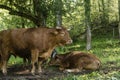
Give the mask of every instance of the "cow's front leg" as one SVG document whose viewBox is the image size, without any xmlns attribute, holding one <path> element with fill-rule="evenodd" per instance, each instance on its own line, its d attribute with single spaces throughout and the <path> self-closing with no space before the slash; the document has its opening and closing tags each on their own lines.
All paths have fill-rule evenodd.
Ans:
<svg viewBox="0 0 120 80">
<path fill-rule="evenodd" d="M 32 68 L 31 72 L 34 76 L 35 74 L 35 69 L 36 71 L 35 63 L 37 63 L 38 59 L 38 57 L 39 51 L 36 49 L 32 50 L 31 51 L 31 55 L 32 61 L 31 59 Z"/>
<path fill-rule="evenodd" d="M 2 69 L 2 72 L 4 75 L 7 75 L 7 62 L 8 62 L 10 55 L 8 54 L 8 50 L 7 49 L 6 50 L 4 48 L 3 51 L 2 50 L 0 51 L 2 55 L 1 55 L 1 64 L 2 64 L 1 70 Z M 3 53 L 2 52 L 3 52 Z"/>
<path fill-rule="evenodd" d="M 7 75 L 7 61 L 5 60 L 3 61 L 2 62 L 2 73 L 5 75 Z"/>
<path fill-rule="evenodd" d="M 2 56 L 2 62 L 1 60 L 2 68 L 1 66 L 2 70 L 2 73 L 5 75 L 7 75 L 7 63 L 9 59 L 10 56 L 9 55 L 6 55 Z"/>
</svg>

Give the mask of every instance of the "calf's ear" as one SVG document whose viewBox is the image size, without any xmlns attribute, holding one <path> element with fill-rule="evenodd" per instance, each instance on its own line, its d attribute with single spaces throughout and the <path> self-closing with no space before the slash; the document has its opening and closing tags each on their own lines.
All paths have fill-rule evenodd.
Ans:
<svg viewBox="0 0 120 80">
<path fill-rule="evenodd" d="M 54 57 L 61 60 L 63 59 L 63 56 L 60 56 L 59 54 Z"/>
</svg>

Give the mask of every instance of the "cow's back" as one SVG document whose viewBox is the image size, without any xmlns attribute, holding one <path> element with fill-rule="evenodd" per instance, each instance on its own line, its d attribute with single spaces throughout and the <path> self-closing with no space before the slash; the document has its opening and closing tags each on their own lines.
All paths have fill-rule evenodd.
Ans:
<svg viewBox="0 0 120 80">
<path fill-rule="evenodd" d="M 42 50 L 42 49 L 47 47 L 49 45 L 46 46 L 45 44 L 47 43 L 49 36 L 48 38 L 49 34 L 48 33 L 49 29 L 47 28 L 31 28 L 27 30 L 24 34 L 25 39 L 26 43 L 30 46 L 28 47 L 34 47 L 38 48 Z"/>
<path fill-rule="evenodd" d="M 25 36 L 24 38 L 24 32 L 28 30 L 26 28 L 22 28 L 20 29 L 12 29 L 9 35 L 10 40 L 10 44 L 13 49 L 24 49 L 26 46 L 26 44 L 24 40 Z"/>
<path fill-rule="evenodd" d="M 43 43 L 46 41 L 46 38 L 49 39 L 45 36 L 47 36 L 49 35 L 46 35 L 48 30 L 47 28 L 31 28 L 25 29 L 27 28 L 23 28 L 19 29 L 12 29 L 9 35 L 10 35 L 9 39 L 10 37 L 10 41 L 13 46 L 12 47 L 14 48 L 23 49 L 35 47 L 33 48 L 37 47 L 40 47 L 40 45 L 44 47 Z"/>
</svg>

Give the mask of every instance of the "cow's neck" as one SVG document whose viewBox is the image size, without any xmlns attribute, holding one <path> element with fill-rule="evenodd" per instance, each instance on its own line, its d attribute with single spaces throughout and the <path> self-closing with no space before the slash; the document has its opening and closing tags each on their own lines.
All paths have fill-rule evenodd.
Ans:
<svg viewBox="0 0 120 80">
<path fill-rule="evenodd" d="M 52 53 L 52 52 L 55 48 L 56 47 L 59 45 L 55 42 L 55 39 L 49 39 L 47 43 L 48 44 L 43 46 L 44 49 L 45 50 L 41 52 L 39 56 L 40 57 L 44 57 L 42 58 L 48 59 L 48 57 L 50 57 Z M 45 42 L 45 44 L 46 44 L 46 43 Z"/>
<path fill-rule="evenodd" d="M 50 48 L 47 50 L 41 53 L 40 53 L 39 57 L 41 57 L 47 59 L 51 56 L 52 52 L 53 51 L 55 47 L 51 47 L 53 48 Z"/>
</svg>

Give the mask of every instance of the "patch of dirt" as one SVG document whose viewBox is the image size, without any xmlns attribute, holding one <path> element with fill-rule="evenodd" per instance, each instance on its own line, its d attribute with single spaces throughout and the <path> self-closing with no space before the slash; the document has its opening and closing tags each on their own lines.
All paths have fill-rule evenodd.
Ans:
<svg viewBox="0 0 120 80">
<path fill-rule="evenodd" d="M 61 80 L 65 77 L 71 75 L 81 75 L 88 74 L 94 71 L 89 70 L 85 70 L 81 72 L 77 73 L 65 73 L 61 71 L 57 70 L 59 69 L 55 67 L 48 67 L 42 68 L 43 70 L 43 72 L 39 74 L 36 73 L 35 75 L 31 75 L 30 71 L 31 67 L 31 65 L 27 66 L 19 65 L 12 65 L 14 66 L 10 66 L 8 69 L 8 74 L 5 76 L 3 75 L 1 71 L 0 72 L 0 80 L 47 80 L 54 79 L 56 77 L 60 79 Z M 106 67 L 100 68 L 102 69 L 98 70 L 100 73 L 101 74 L 106 74 L 110 72 L 111 71 L 120 71 L 120 67 L 115 66 L 115 64 L 111 62 L 107 63 Z M 112 65 L 114 66 L 111 66 Z"/>
<path fill-rule="evenodd" d="M 107 74 L 113 71 L 120 72 L 120 66 L 117 66 L 117 62 L 109 61 L 111 62 L 108 62 L 102 66 L 103 67 L 99 70 L 101 74 Z"/>
<path fill-rule="evenodd" d="M 27 66 L 19 65 L 12 65 L 14 66 L 10 66 L 8 69 L 8 73 L 5 77 L 2 73 L 1 71 L 0 74 L 0 80 L 47 80 L 54 79 L 56 77 L 60 79 L 61 79 L 69 75 L 74 74 L 76 75 L 81 74 L 85 74 L 93 72 L 91 71 L 85 71 L 77 73 L 65 73 L 61 71 L 59 71 L 57 67 L 50 67 L 42 68 L 43 70 L 43 72 L 39 74 L 35 73 L 37 74 L 33 75 L 30 73 L 31 65 Z"/>
</svg>

